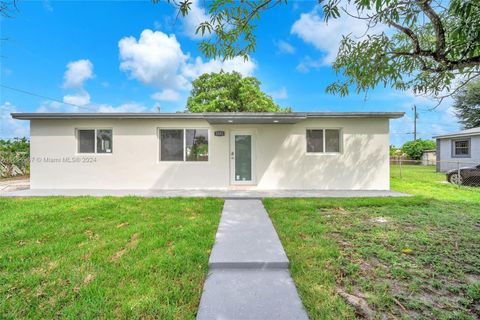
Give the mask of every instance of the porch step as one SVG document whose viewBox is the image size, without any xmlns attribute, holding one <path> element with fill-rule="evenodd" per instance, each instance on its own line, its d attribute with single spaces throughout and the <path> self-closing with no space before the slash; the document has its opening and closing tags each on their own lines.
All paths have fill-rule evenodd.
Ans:
<svg viewBox="0 0 480 320">
<path fill-rule="evenodd" d="M 216 241 L 209 260 L 209 266 L 211 270 L 222 268 L 223 269 L 235 268 L 256 269 L 287 269 L 289 265 L 289 261 L 287 257 L 276 232 L 260 200 L 226 200 L 224 206 L 220 223 L 216 236 Z"/>
</svg>

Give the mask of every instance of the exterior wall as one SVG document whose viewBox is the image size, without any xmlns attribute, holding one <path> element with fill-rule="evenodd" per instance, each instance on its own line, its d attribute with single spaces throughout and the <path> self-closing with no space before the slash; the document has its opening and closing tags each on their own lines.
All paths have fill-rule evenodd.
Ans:
<svg viewBox="0 0 480 320">
<path fill-rule="evenodd" d="M 230 130 L 252 129 L 255 133 L 255 167 L 256 185 L 251 188 L 266 189 L 341 189 L 389 190 L 389 128 L 387 119 L 375 118 L 333 118 L 329 119 L 309 119 L 294 125 L 282 124 L 260 125 L 209 125 L 205 120 L 111 119 L 83 120 L 31 120 L 31 188 L 112 189 L 171 189 L 230 188 Z M 158 128 L 209 128 L 209 162 L 159 162 Z M 113 153 L 89 155 L 77 154 L 76 128 L 113 128 Z M 342 152 L 338 154 L 306 154 L 306 128 L 343 128 Z M 214 137 L 215 130 L 225 130 L 225 137 Z"/>
<path fill-rule="evenodd" d="M 480 136 L 470 136 L 468 137 L 464 137 L 470 139 L 471 146 L 470 155 L 469 157 L 452 157 L 452 140 L 463 139 L 458 137 L 452 138 L 447 138 L 437 139 L 437 146 L 439 150 L 440 162 L 437 167 L 438 171 L 444 172 L 461 167 L 467 167 L 480 164 Z"/>
</svg>

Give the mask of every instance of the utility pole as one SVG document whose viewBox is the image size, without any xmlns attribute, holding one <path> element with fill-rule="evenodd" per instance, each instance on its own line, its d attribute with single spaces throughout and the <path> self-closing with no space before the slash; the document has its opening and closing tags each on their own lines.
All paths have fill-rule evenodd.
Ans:
<svg viewBox="0 0 480 320">
<path fill-rule="evenodd" d="M 416 105 L 413 106 L 414 116 L 414 132 L 413 130 L 414 137 L 414 141 L 418 140 L 417 139 L 417 119 L 418 117 Z"/>
</svg>

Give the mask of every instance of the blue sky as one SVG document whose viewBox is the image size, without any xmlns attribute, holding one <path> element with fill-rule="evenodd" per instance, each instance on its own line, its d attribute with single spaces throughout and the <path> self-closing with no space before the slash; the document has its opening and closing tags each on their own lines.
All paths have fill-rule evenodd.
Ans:
<svg viewBox="0 0 480 320">
<path fill-rule="evenodd" d="M 206 17 L 203 1 L 194 3 L 192 13 L 187 19 L 177 18 L 175 8 L 165 2 L 155 5 L 148 1 L 121 2 L 117 1 L 45 1 L 19 2 L 19 11 L 14 19 L 1 18 L 1 38 L 9 38 L 2 42 L 0 62 L 0 81 L 3 85 L 51 98 L 59 102 L 0 87 L 0 139 L 28 135 L 28 123 L 12 120 L 8 113 L 41 111 L 58 112 L 129 111 L 153 111 L 172 112 L 184 110 L 192 79 L 204 72 L 236 70 L 246 75 L 256 76 L 262 83 L 262 89 L 269 94 L 282 106 L 290 106 L 296 111 L 407 111 L 405 118 L 391 122 L 391 143 L 397 145 L 412 138 L 413 122 L 412 105 L 416 104 L 419 110 L 418 131 L 421 138 L 458 130 L 459 126 L 451 110 L 451 101 L 446 101 L 434 111 L 425 111 L 434 104 L 425 97 L 415 97 L 412 93 L 395 91 L 389 88 L 378 88 L 366 94 L 353 94 L 344 98 L 324 93 L 326 86 L 337 78 L 331 67 L 342 33 L 363 32 L 363 26 L 344 18 L 325 25 L 315 1 L 290 2 L 263 15 L 257 34 L 258 48 L 247 63 L 240 59 L 232 61 L 216 61 L 203 57 L 197 48 L 200 38 L 194 34 L 194 26 Z"/>
</svg>

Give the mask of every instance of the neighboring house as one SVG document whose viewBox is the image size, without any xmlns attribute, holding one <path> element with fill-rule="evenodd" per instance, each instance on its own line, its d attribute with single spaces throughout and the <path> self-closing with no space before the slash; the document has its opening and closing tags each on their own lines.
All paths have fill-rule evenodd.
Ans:
<svg viewBox="0 0 480 320">
<path fill-rule="evenodd" d="M 480 163 L 480 127 L 478 127 L 454 133 L 434 137 L 437 141 L 437 171 L 444 172 L 461 167 L 471 166 Z"/>
<path fill-rule="evenodd" d="M 290 189 L 389 190 L 389 119 L 402 117 L 403 113 L 372 112 L 358 113 L 325 113 L 96 113 L 12 113 L 14 119 L 30 120 L 31 144 L 31 189 L 56 189 L 60 188 L 83 189 L 222 189 L 234 188 L 257 189 Z"/>
<path fill-rule="evenodd" d="M 424 166 L 431 165 L 436 165 L 436 150 L 425 150 L 422 155 L 421 161 L 422 165 L 426 165 Z"/>
</svg>

